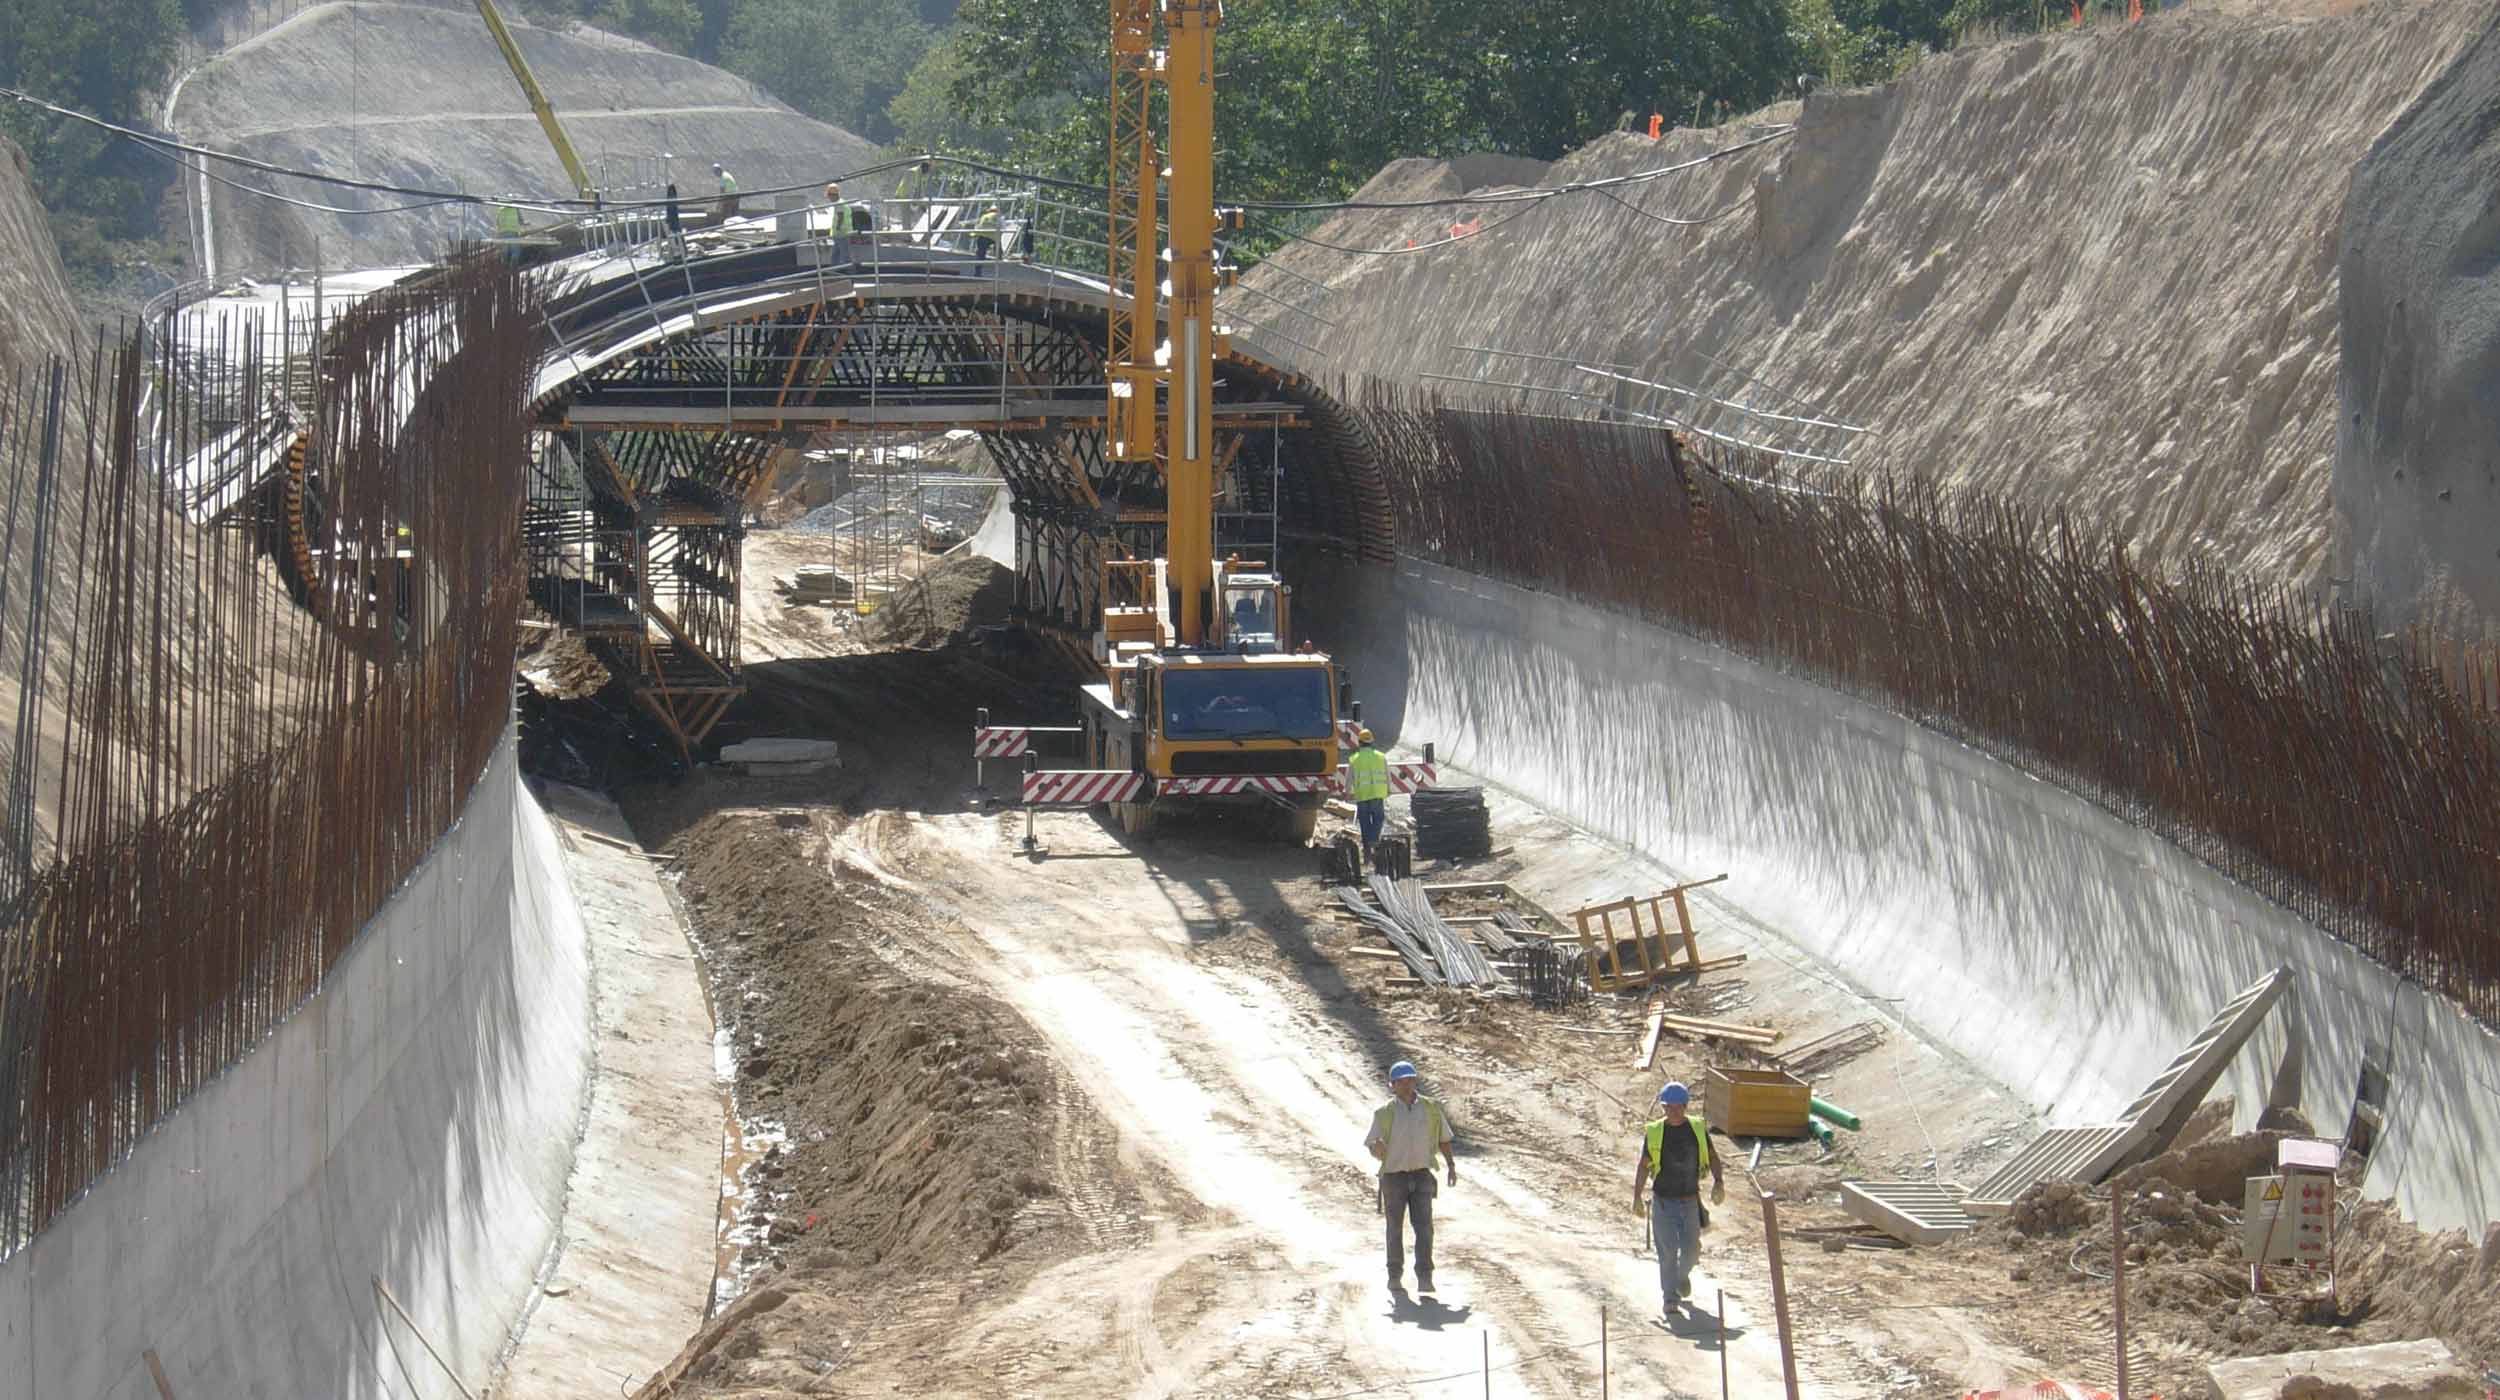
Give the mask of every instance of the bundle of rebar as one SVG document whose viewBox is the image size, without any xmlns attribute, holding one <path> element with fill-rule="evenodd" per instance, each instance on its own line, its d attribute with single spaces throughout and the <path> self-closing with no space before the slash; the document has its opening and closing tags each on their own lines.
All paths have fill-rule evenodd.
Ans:
<svg viewBox="0 0 2500 1400">
<path fill-rule="evenodd" d="M 1412 795 L 1411 810 L 1415 828 L 1415 853 L 1425 859 L 1464 860 L 1487 856 L 1491 848 L 1489 816 L 1480 787 L 1422 789 Z"/>
</svg>

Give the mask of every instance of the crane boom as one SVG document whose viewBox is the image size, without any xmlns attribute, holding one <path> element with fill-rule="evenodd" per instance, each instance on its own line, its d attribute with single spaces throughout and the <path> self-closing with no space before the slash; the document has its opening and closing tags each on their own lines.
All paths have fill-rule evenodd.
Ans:
<svg viewBox="0 0 2500 1400">
<path fill-rule="evenodd" d="M 1165 453 L 1170 581 L 1176 592 L 1175 632 L 1181 647 L 1199 647 L 1209 643 L 1208 611 L 1213 581 L 1214 367 L 1216 357 L 1213 171 L 1214 157 L 1214 30 L 1221 21 L 1221 0 L 1166 0 L 1168 121 L 1170 154 L 1169 199 L 1170 338 Z"/>
<path fill-rule="evenodd" d="M 594 199 L 593 185 L 547 97 L 531 71 L 515 39 L 492 0 L 475 0 L 475 5 L 573 185 L 576 196 L 585 201 Z"/>
</svg>

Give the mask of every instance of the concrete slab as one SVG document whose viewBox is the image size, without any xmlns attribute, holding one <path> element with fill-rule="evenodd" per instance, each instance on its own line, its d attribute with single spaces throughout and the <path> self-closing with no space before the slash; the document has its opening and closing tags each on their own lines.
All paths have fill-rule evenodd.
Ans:
<svg viewBox="0 0 2500 1400">
<path fill-rule="evenodd" d="M 612 803 L 595 794 L 552 784 L 543 793 L 564 849 L 564 866 L 589 934 L 597 1062 L 570 1182 L 559 1244 L 494 1390 L 500 1400 L 547 1400 L 633 1389 L 669 1360 L 700 1325 L 712 1280 L 724 1110 L 714 1076 L 711 1015 L 686 935 L 657 871 Z"/>
<path fill-rule="evenodd" d="M 2485 1393 L 2479 1381 L 2435 1338 L 2407 1342 L 2222 1361 L 2212 1364 L 2207 1371 L 2223 1400 L 2481 1400 Z"/>
</svg>

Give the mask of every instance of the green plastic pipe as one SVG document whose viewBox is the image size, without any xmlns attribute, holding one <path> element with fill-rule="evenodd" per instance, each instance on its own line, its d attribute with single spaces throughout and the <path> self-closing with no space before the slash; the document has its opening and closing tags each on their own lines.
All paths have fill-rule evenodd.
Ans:
<svg viewBox="0 0 2500 1400">
<path fill-rule="evenodd" d="M 1809 1113 L 1839 1127 L 1855 1131 L 1862 1129 L 1862 1121 L 1858 1115 L 1817 1097 L 1809 1096 Z"/>
</svg>

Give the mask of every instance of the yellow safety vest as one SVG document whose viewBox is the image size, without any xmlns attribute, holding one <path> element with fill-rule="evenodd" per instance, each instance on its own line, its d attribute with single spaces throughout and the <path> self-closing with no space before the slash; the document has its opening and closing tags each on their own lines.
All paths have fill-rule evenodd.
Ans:
<svg viewBox="0 0 2500 1400">
<path fill-rule="evenodd" d="M 1431 1150 L 1437 1153 L 1445 1135 L 1445 1126 L 1440 1105 L 1431 1097 L 1418 1095 L 1418 1101 L 1427 1109 L 1427 1127 Z M 1394 1104 L 1385 1104 L 1376 1110 L 1372 1131 L 1381 1141 L 1385 1150 L 1388 1141 Z M 1385 1159 L 1381 1167 L 1385 1172 Z"/>
<path fill-rule="evenodd" d="M 1645 1126 L 1645 1137 L 1650 1169 L 1654 1178 L 1660 1168 L 1660 1157 L 1667 1120 L 1663 1118 L 1649 1121 Z M 1706 1120 L 1699 1115 L 1688 1114 L 1687 1122 L 1695 1138 L 1698 1151 L 1696 1166 L 1698 1172 L 1707 1172 L 1711 1159 Z"/>
<path fill-rule="evenodd" d="M 1356 751 L 1348 760 L 1352 797 L 1355 801 L 1384 800 L 1390 793 L 1388 766 L 1385 756 L 1375 749 L 1365 748 Z"/>
</svg>

